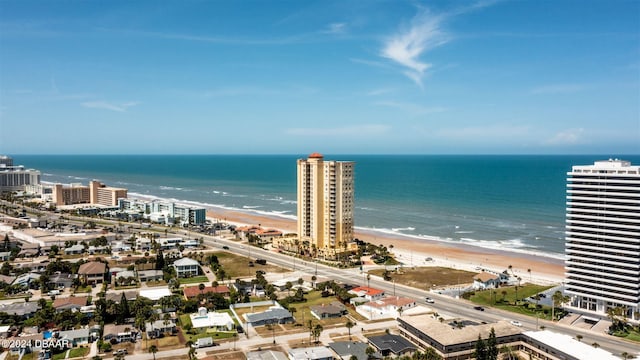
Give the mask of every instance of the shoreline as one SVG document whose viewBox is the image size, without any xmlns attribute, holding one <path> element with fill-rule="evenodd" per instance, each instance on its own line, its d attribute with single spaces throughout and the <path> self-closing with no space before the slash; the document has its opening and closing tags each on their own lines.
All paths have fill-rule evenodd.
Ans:
<svg viewBox="0 0 640 360">
<path fill-rule="evenodd" d="M 501 272 L 507 270 L 511 264 L 514 275 L 519 276 L 523 281 L 544 284 L 559 284 L 563 281 L 564 267 L 564 260 L 542 255 L 536 255 L 506 250 L 500 250 L 485 248 L 468 244 L 455 244 L 435 239 L 422 239 L 418 241 L 388 234 L 371 231 L 356 229 L 355 237 L 373 244 L 387 246 L 395 255 L 397 260 L 403 262 L 405 266 L 440 266 L 478 272 L 478 268 L 496 272 Z M 247 213 L 242 211 L 205 207 L 209 218 L 240 225 L 258 225 L 264 228 L 274 228 L 286 233 L 296 233 L 296 224 L 295 220 Z M 425 261 L 431 257 L 434 261 Z"/>
</svg>

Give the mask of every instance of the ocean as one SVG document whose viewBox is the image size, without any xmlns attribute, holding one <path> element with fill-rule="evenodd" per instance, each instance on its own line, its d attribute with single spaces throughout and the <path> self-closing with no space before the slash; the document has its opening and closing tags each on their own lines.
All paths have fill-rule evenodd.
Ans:
<svg viewBox="0 0 640 360">
<path fill-rule="evenodd" d="M 325 155 L 326 160 L 355 161 L 356 228 L 382 234 L 391 234 L 418 240 L 436 237 L 442 241 L 562 258 L 564 251 L 564 221 L 566 173 L 575 165 L 587 165 L 610 156 L 586 155 L 529 156 L 515 155 Z M 191 204 L 291 219 L 296 218 L 296 160 L 306 155 L 13 155 L 15 164 L 40 170 L 43 182 L 76 183 L 97 179 L 110 186 L 127 188 L 130 194 L 151 199 L 160 198 Z M 640 156 L 616 156 L 639 165 Z"/>
</svg>

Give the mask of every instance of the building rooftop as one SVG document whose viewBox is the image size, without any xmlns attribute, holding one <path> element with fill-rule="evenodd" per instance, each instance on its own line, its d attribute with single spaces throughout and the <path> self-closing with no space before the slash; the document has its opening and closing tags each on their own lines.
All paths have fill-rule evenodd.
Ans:
<svg viewBox="0 0 640 360">
<path fill-rule="evenodd" d="M 548 330 L 544 330 L 542 331 L 530 331 L 524 332 L 525 335 L 533 339 L 550 346 L 574 358 L 588 360 L 592 359 L 605 360 L 613 360 L 620 358 L 600 348 L 595 348 L 589 344 L 583 343 L 574 339 L 569 335 L 552 332 Z"/>
<path fill-rule="evenodd" d="M 92 261 L 92 262 L 85 263 L 81 265 L 80 266 L 78 270 L 78 274 L 104 274 L 106 271 L 106 264 L 101 262 L 96 261 Z"/>
<path fill-rule="evenodd" d="M 335 342 L 328 344 L 331 349 L 343 359 L 350 359 L 353 355 L 359 360 L 368 360 L 369 356 L 365 353 L 368 346 L 368 344 L 362 342 L 352 341 L 341 341 L 339 342 Z"/>
<path fill-rule="evenodd" d="M 415 316 L 400 318 L 399 321 L 404 322 L 430 336 L 434 340 L 443 345 L 450 345 L 476 341 L 479 335 L 484 339 L 488 338 L 492 327 L 494 329 L 496 337 L 510 336 L 521 333 L 521 329 L 508 323 L 507 321 L 499 321 L 495 323 L 483 324 L 472 323 L 460 328 L 451 325 L 452 322 L 441 322 L 430 315 L 418 315 Z"/>
<path fill-rule="evenodd" d="M 56 309 L 58 308 L 67 306 L 72 305 L 79 308 L 80 307 L 85 306 L 87 303 L 88 298 L 86 297 L 80 297 L 70 296 L 72 297 L 60 298 L 56 298 L 51 306 Z"/>
<path fill-rule="evenodd" d="M 308 157 L 308 158 L 313 159 L 322 159 L 323 157 L 323 155 L 317 152 L 315 152 L 311 154 Z"/>
<path fill-rule="evenodd" d="M 395 354 L 399 354 L 409 350 L 417 350 L 416 346 L 414 345 L 403 337 L 399 335 L 389 334 L 385 334 L 378 336 L 373 336 L 368 338 L 369 342 L 373 344 L 377 348 L 382 351 L 388 350 Z"/>
<path fill-rule="evenodd" d="M 216 287 L 207 286 L 201 291 L 198 286 L 192 286 L 183 288 L 183 292 L 186 297 L 189 298 L 197 296 L 198 294 L 215 293 L 219 293 L 224 294 L 229 293 L 229 288 L 225 285 L 220 285 Z"/>
</svg>

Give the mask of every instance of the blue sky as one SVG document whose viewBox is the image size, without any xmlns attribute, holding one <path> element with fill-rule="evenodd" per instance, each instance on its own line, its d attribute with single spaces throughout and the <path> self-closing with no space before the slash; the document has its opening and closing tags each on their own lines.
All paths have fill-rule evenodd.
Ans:
<svg viewBox="0 0 640 360">
<path fill-rule="evenodd" d="M 339 153 L 404 154 L 640 154 L 640 1 L 623 1 L 169 1 L 26 1 L 0 1 L 0 154 L 226 154 Z"/>
</svg>

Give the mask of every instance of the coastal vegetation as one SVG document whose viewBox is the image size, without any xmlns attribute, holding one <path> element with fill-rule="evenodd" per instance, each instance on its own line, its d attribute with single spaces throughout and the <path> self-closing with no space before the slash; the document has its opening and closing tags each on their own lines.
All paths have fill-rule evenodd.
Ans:
<svg viewBox="0 0 640 360">
<path fill-rule="evenodd" d="M 551 320 L 553 315 L 552 307 L 536 304 L 535 296 L 540 293 L 552 287 L 548 286 L 529 284 L 519 286 L 507 286 L 494 289 L 490 289 L 478 291 L 474 291 L 463 294 L 463 297 L 477 304 L 494 307 L 508 311 L 522 314 L 542 319 Z M 556 309 L 555 313 L 556 317 L 562 317 L 564 313 L 562 309 Z M 560 306 L 561 302 L 557 302 L 555 306 Z"/>
<path fill-rule="evenodd" d="M 442 267 L 415 267 L 411 268 L 405 267 L 394 267 L 392 268 L 373 269 L 368 271 L 369 274 L 381 277 L 388 281 L 394 281 L 399 284 L 427 290 L 450 285 L 469 284 L 473 282 L 473 278 L 478 273 L 455 269 Z"/>
</svg>

